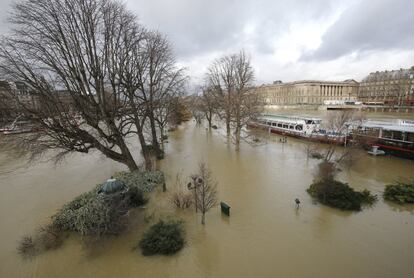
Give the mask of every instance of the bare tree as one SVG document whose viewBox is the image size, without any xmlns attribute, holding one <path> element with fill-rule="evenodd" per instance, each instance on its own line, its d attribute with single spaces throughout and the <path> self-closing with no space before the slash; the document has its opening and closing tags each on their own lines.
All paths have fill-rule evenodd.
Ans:
<svg viewBox="0 0 414 278">
<path fill-rule="evenodd" d="M 118 57 L 124 57 L 121 62 L 120 76 L 127 93 L 128 103 L 132 111 L 130 115 L 136 129 L 141 144 L 144 157 L 149 157 L 153 151 L 158 158 L 163 157 L 163 152 L 158 142 L 163 141 L 167 127 L 173 114 L 177 108 L 176 102 L 182 96 L 185 83 L 187 78 L 184 74 L 184 69 L 176 68 L 174 59 L 170 45 L 164 37 L 159 33 L 146 30 L 142 28 L 136 28 L 132 36 L 129 34 L 125 34 L 126 47 L 121 49 L 125 49 L 125 54 L 121 53 Z"/>
<path fill-rule="evenodd" d="M 152 145 L 158 158 L 163 158 L 163 153 L 158 138 L 157 128 L 163 128 L 167 122 L 168 116 L 177 106 L 170 102 L 175 101 L 178 96 L 182 95 L 184 86 L 187 80 L 186 76 L 183 68 L 177 68 L 171 47 L 166 38 L 158 32 L 149 32 L 146 37 L 144 45 L 145 51 L 142 52 L 141 60 L 143 63 L 138 70 L 139 88 L 141 94 L 140 97 L 145 106 L 146 117 L 148 117 L 152 141 Z"/>
<path fill-rule="evenodd" d="M 124 116 L 126 125 L 130 125 L 136 127 L 130 131 L 136 134 L 141 146 L 141 151 L 145 161 L 145 165 L 146 169 L 152 169 L 152 153 L 148 141 L 151 140 L 146 131 L 146 123 L 148 119 L 146 111 L 145 100 L 142 98 L 141 87 L 140 73 L 145 71 L 146 63 L 142 53 L 146 51 L 145 46 L 145 42 L 148 31 L 144 28 L 138 25 L 136 25 L 124 30 L 122 35 L 124 39 L 122 42 L 122 47 L 113 50 L 117 60 L 113 64 L 113 74 L 119 77 L 119 81 L 123 89 L 127 110 Z"/>
<path fill-rule="evenodd" d="M 177 173 L 176 176 L 175 188 L 173 192 L 170 195 L 170 201 L 176 208 L 185 209 L 189 208 L 192 206 L 193 202 L 193 197 L 191 193 L 187 191 L 186 190 L 183 182 L 181 173 Z"/>
<path fill-rule="evenodd" d="M 162 148 L 164 148 L 164 142 L 166 138 L 167 128 L 170 123 L 174 113 L 177 106 L 178 98 L 173 96 L 168 96 L 170 97 L 166 97 L 159 102 L 155 109 L 155 121 L 160 132 L 160 140 Z"/>
<path fill-rule="evenodd" d="M 219 104 L 215 95 L 211 87 L 203 86 L 201 89 L 201 93 L 199 96 L 195 96 L 192 101 L 192 107 L 194 108 L 193 115 L 197 122 L 197 123 L 201 123 L 201 121 L 204 117 L 207 120 L 209 128 L 212 129 L 212 123 L 214 115 L 217 113 L 217 107 Z"/>
<path fill-rule="evenodd" d="M 210 67 L 208 71 L 207 78 L 211 89 L 216 99 L 215 101 L 219 110 L 218 114 L 225 116 L 227 133 L 229 136 L 231 127 L 234 131 L 236 150 L 239 150 L 240 144 L 242 137 L 242 128 L 251 120 L 257 117 L 262 110 L 263 106 L 260 99 L 253 89 L 254 72 L 250 60 L 243 50 L 237 54 L 229 55 L 215 61 Z"/>
<path fill-rule="evenodd" d="M 232 98 L 232 120 L 234 128 L 236 150 L 239 150 L 241 137 L 242 128 L 246 126 L 247 122 L 255 118 L 260 114 L 262 105 L 258 96 L 252 88 L 252 83 L 254 79 L 254 72 L 250 60 L 246 55 L 244 51 L 242 51 L 236 56 L 235 71 L 235 88 L 234 95 Z"/>
<path fill-rule="evenodd" d="M 321 158 L 327 163 L 334 163 L 343 164 L 349 166 L 354 162 L 357 157 L 358 152 L 357 150 L 360 146 L 360 142 L 356 136 L 352 129 L 362 123 L 363 119 L 363 115 L 352 110 L 347 111 L 330 111 L 325 121 L 323 127 L 326 131 L 326 144 L 319 146 L 321 147 L 308 148 L 308 155 L 315 158 Z M 351 141 L 347 141 L 351 138 Z M 346 148 L 342 148 L 343 145 Z"/>
<path fill-rule="evenodd" d="M 230 123 L 231 125 L 231 95 L 234 90 L 235 86 L 235 63 L 236 55 L 229 55 L 216 60 L 213 63 L 208 69 L 207 74 L 207 81 L 209 85 L 212 88 L 217 100 L 220 109 L 218 114 L 220 118 L 225 119 L 227 136 L 230 136 L 231 130 Z"/>
<path fill-rule="evenodd" d="M 205 222 L 205 216 L 206 212 L 210 210 L 213 207 L 217 205 L 217 182 L 213 180 L 212 173 L 207 167 L 205 163 L 200 163 L 198 173 L 192 176 L 193 184 L 190 183 L 188 186 L 189 189 L 195 189 L 195 201 L 196 211 L 200 211 L 202 214 L 202 220 L 201 222 L 204 226 Z"/>
</svg>

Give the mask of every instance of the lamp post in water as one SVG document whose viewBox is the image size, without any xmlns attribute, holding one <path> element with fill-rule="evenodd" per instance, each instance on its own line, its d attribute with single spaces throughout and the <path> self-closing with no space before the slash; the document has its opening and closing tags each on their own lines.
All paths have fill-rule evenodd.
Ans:
<svg viewBox="0 0 414 278">
<path fill-rule="evenodd" d="M 197 187 L 200 187 L 203 183 L 204 182 L 202 178 L 200 176 L 196 175 L 193 175 L 191 176 L 192 182 L 189 182 L 187 185 L 188 190 L 194 190 L 194 194 L 195 204 L 196 212 L 198 212 L 197 195 Z"/>
</svg>

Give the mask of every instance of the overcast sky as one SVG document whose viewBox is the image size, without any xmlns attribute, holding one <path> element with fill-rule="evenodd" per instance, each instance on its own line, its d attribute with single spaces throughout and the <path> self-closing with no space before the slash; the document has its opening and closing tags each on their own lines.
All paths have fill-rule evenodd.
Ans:
<svg viewBox="0 0 414 278">
<path fill-rule="evenodd" d="M 250 54 L 256 74 L 256 84 L 269 83 L 275 80 L 290 81 L 307 79 L 342 80 L 352 78 L 359 81 L 370 72 L 378 70 L 406 68 L 414 66 L 414 0 L 254 0 L 124 0 L 128 7 L 137 14 L 141 23 L 151 28 L 157 29 L 167 35 L 173 45 L 179 64 L 187 68 L 193 84 L 202 82 L 206 67 L 217 57 L 243 49 Z M 3 23 L 0 28 L 1 33 L 7 32 L 7 27 L 4 23 L 12 0 L 1 0 L 0 17 Z"/>
</svg>

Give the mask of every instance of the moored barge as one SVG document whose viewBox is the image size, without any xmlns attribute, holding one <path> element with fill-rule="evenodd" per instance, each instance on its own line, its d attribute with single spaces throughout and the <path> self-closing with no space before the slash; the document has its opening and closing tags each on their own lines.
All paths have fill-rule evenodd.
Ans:
<svg viewBox="0 0 414 278">
<path fill-rule="evenodd" d="M 340 145 L 345 145 L 347 138 L 347 134 L 327 130 L 322 128 L 322 120 L 318 118 L 302 117 L 279 115 L 272 115 L 266 114 L 261 116 L 255 121 L 249 123 L 248 126 L 251 127 L 263 129 L 273 133 L 294 137 L 307 139 L 311 141 L 327 143 L 332 143 Z"/>
<path fill-rule="evenodd" d="M 406 158 L 410 159 L 414 159 L 414 120 L 378 121 L 370 120 L 346 123 L 346 128 L 340 133 L 324 129 L 322 121 L 320 118 L 301 117 L 281 115 L 271 115 L 267 114 L 261 116 L 256 120 L 249 123 L 248 127 L 259 128 L 269 132 L 294 137 L 301 138 L 312 141 L 339 145 L 358 144 L 370 148 L 374 146 L 378 149 L 383 151 L 387 154 Z"/>
<path fill-rule="evenodd" d="M 377 146 L 387 154 L 398 156 L 410 159 L 414 159 L 414 120 L 398 120 L 391 122 L 377 121 L 369 120 L 358 124 L 352 123 L 349 125 L 350 135 L 353 139 L 358 141 L 369 147 L 373 146 Z"/>
</svg>

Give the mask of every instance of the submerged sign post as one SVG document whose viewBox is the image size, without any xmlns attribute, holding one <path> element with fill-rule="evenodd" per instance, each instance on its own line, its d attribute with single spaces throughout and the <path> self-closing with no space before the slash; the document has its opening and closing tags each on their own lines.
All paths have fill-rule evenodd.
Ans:
<svg viewBox="0 0 414 278">
<path fill-rule="evenodd" d="M 223 202 L 220 202 L 221 210 L 221 212 L 227 215 L 228 216 L 230 216 L 230 206 Z"/>
</svg>

